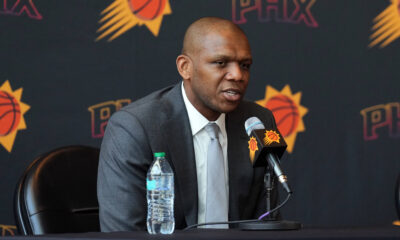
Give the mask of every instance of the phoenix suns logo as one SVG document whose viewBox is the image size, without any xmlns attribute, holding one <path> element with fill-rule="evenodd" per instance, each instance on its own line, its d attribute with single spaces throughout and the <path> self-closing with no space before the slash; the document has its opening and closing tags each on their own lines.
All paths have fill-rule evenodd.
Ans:
<svg viewBox="0 0 400 240">
<path fill-rule="evenodd" d="M 252 163 L 253 163 L 255 155 L 255 152 L 259 150 L 258 147 L 257 141 L 255 137 L 250 137 L 250 140 L 248 141 L 250 154 L 250 158 Z"/>
<path fill-rule="evenodd" d="M 318 27 L 318 23 L 315 19 L 311 11 L 312 7 L 317 0 L 232 0 L 232 21 L 238 24 L 243 24 L 247 22 L 247 17 L 251 17 L 251 15 L 257 16 L 259 22 L 264 23 L 270 22 L 272 21 L 280 23 L 288 23 L 297 24 L 304 23 L 306 26 L 316 28 L 314 27 Z"/>
<path fill-rule="evenodd" d="M 292 93 L 289 85 L 286 85 L 280 92 L 274 88 L 268 85 L 266 88 L 265 98 L 255 102 L 262 106 L 271 110 L 275 118 L 277 125 L 279 131 L 285 139 L 288 146 L 287 150 L 290 154 L 293 150 L 294 146 L 296 137 L 298 132 L 305 131 L 305 127 L 302 119 L 304 115 L 308 112 L 308 109 L 300 105 L 301 96 L 301 92 L 293 94 Z"/>
<path fill-rule="evenodd" d="M 266 130 L 265 132 L 264 143 L 265 145 L 269 145 L 274 142 L 278 143 L 280 142 L 280 138 L 279 134 L 275 131 L 271 130 Z"/>
<path fill-rule="evenodd" d="M 8 80 L 0 87 L 0 144 L 9 152 L 11 152 L 18 130 L 26 129 L 26 124 L 23 115 L 28 111 L 30 107 L 26 104 L 21 102 L 21 98 L 23 89 L 21 88 L 13 91 L 10 84 Z"/>
<path fill-rule="evenodd" d="M 385 47 L 400 37 L 400 0 L 391 0 L 391 4 L 381 13 L 373 20 L 374 24 L 372 28 L 373 34 L 370 36 L 371 42 L 368 47 L 373 47 L 377 45 L 381 48 Z"/>
<path fill-rule="evenodd" d="M 146 25 L 148 29 L 152 32 L 154 36 L 158 36 L 159 31 L 162 21 L 164 15 L 171 14 L 171 10 L 169 0 L 116 0 L 101 13 L 102 17 L 99 23 L 103 25 L 96 31 L 102 34 L 97 37 L 96 41 L 108 36 L 109 36 L 108 41 L 111 41 L 118 37 L 137 25 Z"/>
</svg>

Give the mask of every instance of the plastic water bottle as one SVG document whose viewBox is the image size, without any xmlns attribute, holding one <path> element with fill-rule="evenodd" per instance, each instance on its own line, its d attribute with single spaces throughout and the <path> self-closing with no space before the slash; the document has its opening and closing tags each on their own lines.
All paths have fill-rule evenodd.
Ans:
<svg viewBox="0 0 400 240">
<path fill-rule="evenodd" d="M 146 182 L 147 188 L 147 202 L 148 206 L 147 219 L 147 229 L 149 234 L 169 234 L 173 233 L 175 227 L 174 212 L 174 177 L 173 172 L 168 162 L 165 158 L 165 153 L 163 152 L 154 153 L 155 159 L 148 170 Z"/>
</svg>

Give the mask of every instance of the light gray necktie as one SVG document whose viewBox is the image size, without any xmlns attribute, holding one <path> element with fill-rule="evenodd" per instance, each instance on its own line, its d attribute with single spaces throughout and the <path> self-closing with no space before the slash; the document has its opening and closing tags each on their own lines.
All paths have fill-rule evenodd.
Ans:
<svg viewBox="0 0 400 240">
<path fill-rule="evenodd" d="M 208 147 L 207 160 L 207 189 L 205 222 L 213 222 L 228 221 L 228 203 L 226 186 L 225 181 L 225 174 L 224 161 L 222 149 L 218 139 L 218 132 L 219 128 L 217 124 L 213 123 L 210 123 L 205 126 L 205 129 L 209 135 L 211 139 Z M 218 225 L 210 225 L 205 227 L 212 228 L 228 228 L 228 224 L 222 224 Z"/>
</svg>

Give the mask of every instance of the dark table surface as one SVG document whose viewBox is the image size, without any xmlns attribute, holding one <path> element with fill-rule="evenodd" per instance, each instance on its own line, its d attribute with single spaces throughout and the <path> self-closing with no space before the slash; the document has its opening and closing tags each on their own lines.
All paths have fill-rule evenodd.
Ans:
<svg viewBox="0 0 400 240">
<path fill-rule="evenodd" d="M 283 239 L 287 240 L 291 239 L 295 240 L 304 239 L 335 239 L 340 240 L 349 239 L 353 240 L 370 239 L 400 239 L 400 227 L 396 226 L 388 226 L 386 227 L 373 227 L 341 228 L 308 228 L 306 227 L 300 230 L 280 231 L 244 231 L 233 229 L 226 230 L 212 229 L 196 229 L 185 231 L 177 230 L 171 235 L 151 235 L 146 232 L 134 232 L 90 233 L 62 234 L 55 234 L 31 236 L 10 236 L 1 238 L 1 239 L 18 240 L 16 239 L 26 240 L 30 239 L 57 240 L 66 239 L 64 240 L 79 239 L 131 239 L 133 240 L 152 239 L 203 240 L 218 239 L 216 240 L 238 239 L 244 240 L 279 239 Z"/>
</svg>

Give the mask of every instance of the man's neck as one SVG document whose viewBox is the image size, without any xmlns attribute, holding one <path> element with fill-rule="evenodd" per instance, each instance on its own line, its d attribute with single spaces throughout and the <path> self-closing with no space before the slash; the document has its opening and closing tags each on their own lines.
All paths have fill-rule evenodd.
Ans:
<svg viewBox="0 0 400 240">
<path fill-rule="evenodd" d="M 221 113 L 219 112 L 214 111 L 205 107 L 201 108 L 200 106 L 203 104 L 197 104 L 194 98 L 193 99 L 194 94 L 193 91 L 192 91 L 186 87 L 185 86 L 184 82 L 182 81 L 183 90 L 187 99 L 196 110 L 209 121 L 215 121 L 220 117 Z"/>
</svg>

